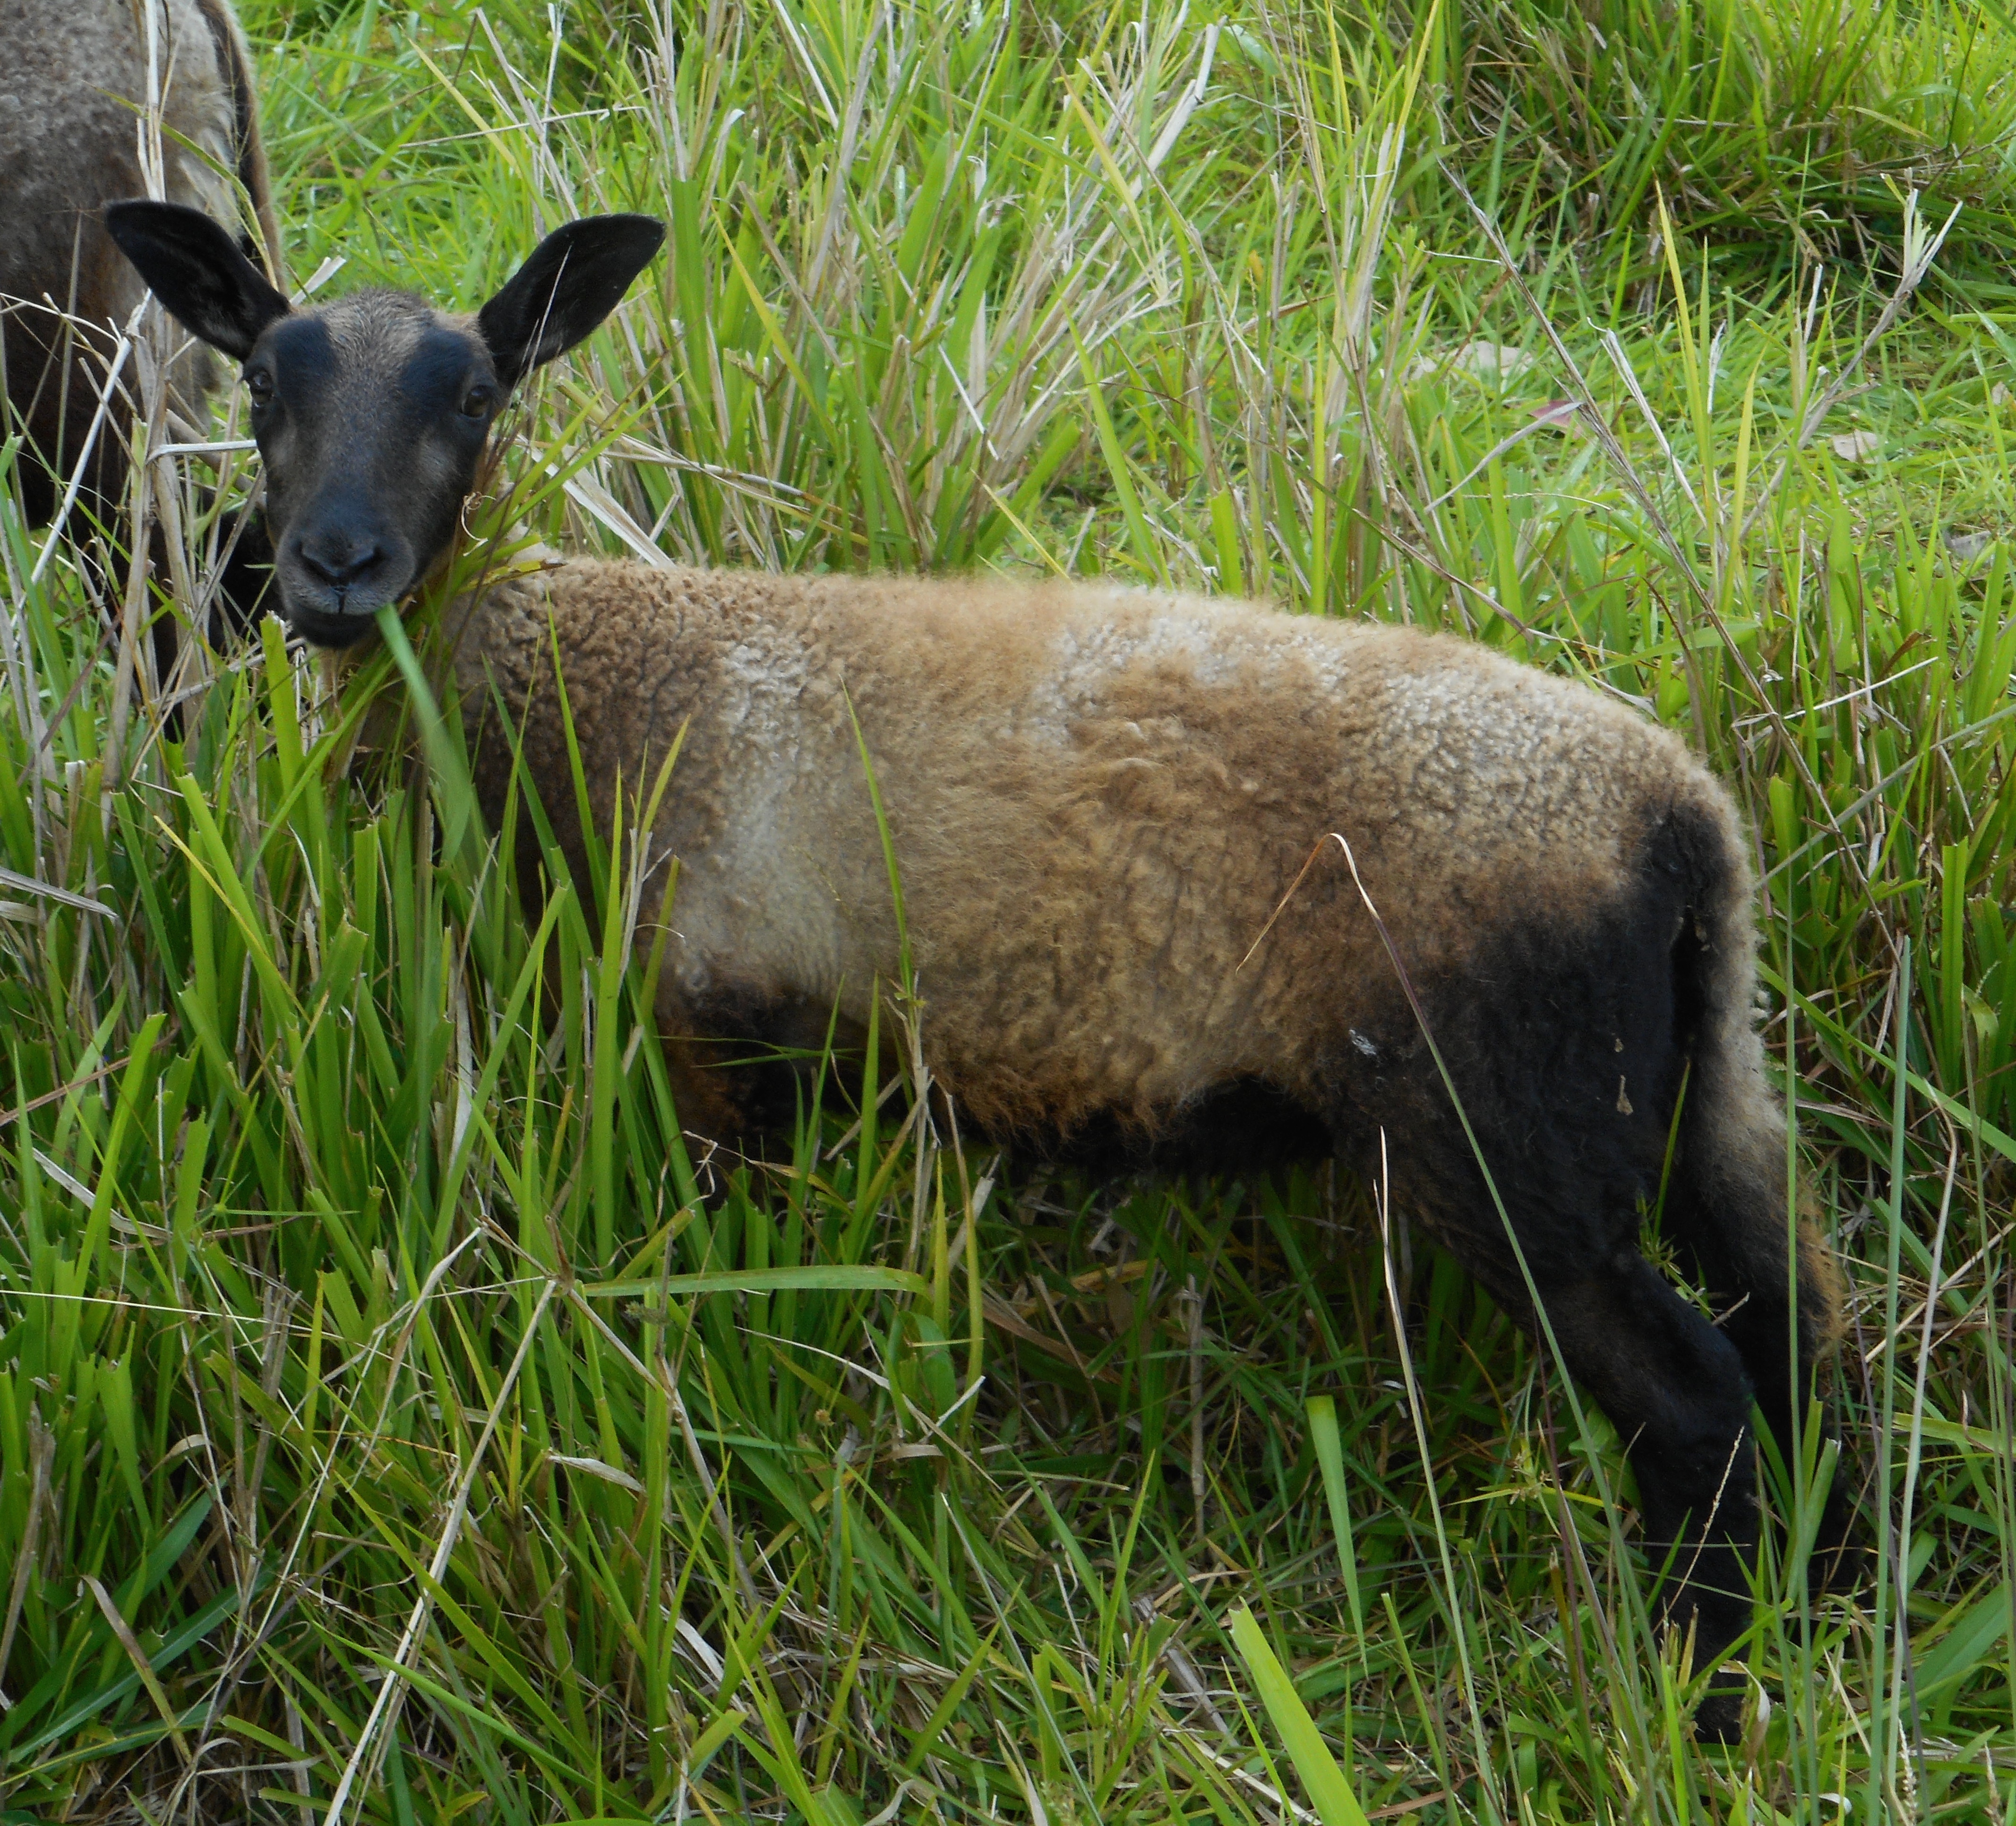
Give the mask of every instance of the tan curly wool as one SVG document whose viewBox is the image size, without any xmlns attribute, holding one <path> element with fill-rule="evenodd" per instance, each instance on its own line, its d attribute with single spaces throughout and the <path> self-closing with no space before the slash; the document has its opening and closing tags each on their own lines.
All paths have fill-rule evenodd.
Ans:
<svg viewBox="0 0 2016 1826">
<path fill-rule="evenodd" d="M 564 782 L 568 756 L 550 656 L 556 640 L 597 819 L 606 825 L 618 780 L 633 800 L 683 728 L 685 742 L 654 834 L 681 867 L 661 999 L 668 1034 L 708 1038 L 713 1015 L 797 1013 L 815 1045 L 834 1005 L 856 1027 L 900 964 L 894 906 L 850 702 L 888 812 L 934 1071 L 983 1127 L 1069 1129 L 1098 1110 L 1150 1129 L 1217 1082 L 1251 1075 L 1320 1107 L 1319 1059 L 1352 1035 L 1394 1029 L 1398 984 L 1337 845 L 1327 845 L 1248 963 L 1244 959 L 1325 834 L 1343 837 L 1412 974 L 1461 971 L 1477 938 L 1514 919 L 1572 922 L 1624 895 L 1646 836 L 1683 801 L 1724 833 L 1740 875 L 1736 917 L 1748 920 L 1748 882 L 1728 795 L 1676 738 L 1592 692 L 1453 639 L 1388 626 L 1287 615 L 1252 604 L 1073 586 L 664 570 L 574 560 L 497 587 L 472 612 L 456 665 L 481 741 L 478 780 L 492 819 L 501 814 L 509 764 L 493 702 L 523 707 L 531 776 Z M 1720 949 L 1718 1003 L 1739 1012 L 1734 1049 L 1749 1056 L 1750 942 L 1741 932 Z M 733 1129 L 737 1113 L 711 1074 L 680 1088 L 688 1121 Z M 582 860 L 571 791 L 542 794 L 578 870 Z"/>
</svg>

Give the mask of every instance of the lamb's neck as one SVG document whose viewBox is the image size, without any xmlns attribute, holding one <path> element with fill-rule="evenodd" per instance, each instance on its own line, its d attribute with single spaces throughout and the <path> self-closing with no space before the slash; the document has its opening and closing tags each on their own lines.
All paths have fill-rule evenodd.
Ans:
<svg viewBox="0 0 2016 1826">
<path fill-rule="evenodd" d="M 565 561 L 561 553 L 536 543 L 518 551 L 504 567 L 486 575 L 476 587 L 454 599 L 443 614 L 443 627 L 452 644 L 455 686 L 467 712 L 500 693 L 506 704 L 522 704 L 551 640 L 547 588 L 549 574 Z"/>
</svg>

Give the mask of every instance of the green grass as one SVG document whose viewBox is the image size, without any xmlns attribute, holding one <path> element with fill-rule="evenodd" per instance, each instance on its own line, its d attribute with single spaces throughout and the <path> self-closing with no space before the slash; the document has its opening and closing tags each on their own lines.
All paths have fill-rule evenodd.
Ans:
<svg viewBox="0 0 2016 1826">
<path fill-rule="evenodd" d="M 276 638 L 193 665 L 185 741 L 164 739 L 144 645 L 106 643 L 76 570 L 0 509 L 6 600 L 0 776 L 0 1819 L 319 1821 L 527 1822 L 606 1819 L 1162 1821 L 2009 1821 L 2016 1808 L 2016 618 L 2011 571 L 2016 22 L 1943 5 L 1447 5 L 1402 13 L 824 5 L 670 9 L 447 4 L 430 12 L 248 3 L 293 264 L 475 304 L 544 230 L 576 212 L 643 207 L 671 220 L 668 255 L 610 328 L 540 385 L 483 524 L 716 564 L 1093 571 L 1449 626 L 1639 701 L 1710 755 L 1749 810 L 1762 876 L 1768 1046 L 1799 1110 L 1799 1160 L 1854 1290 L 1829 1435 L 1867 1499 L 1878 1574 L 1861 1593 L 1807 1604 L 1797 1548 L 1767 1564 L 1748 1662 L 1769 1705 L 1737 1748 L 1693 1741 L 1684 1672 L 1651 1640 L 1618 1442 L 1494 1308 L 1342 1173 L 1209 1185 L 1041 1179 L 922 1117 L 905 1088 L 828 1070 L 786 1160 L 732 1166 L 682 1136 L 623 936 L 663 892 L 619 834 L 594 899 L 557 899 L 535 935 L 471 809 L 450 728 L 398 755 L 414 656 L 379 651 L 340 684 Z M 1929 276 L 1849 375 L 1905 265 L 1909 183 L 1924 224 L 1963 211 Z M 1818 1432 L 1771 1487 L 1795 1535 L 1827 1468 Z M 1503 230 L 1501 262 L 1456 186 Z"/>
</svg>

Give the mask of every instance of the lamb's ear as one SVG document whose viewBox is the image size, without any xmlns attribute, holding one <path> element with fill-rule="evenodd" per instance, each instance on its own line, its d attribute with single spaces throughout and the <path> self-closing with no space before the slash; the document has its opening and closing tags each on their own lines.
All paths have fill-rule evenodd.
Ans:
<svg viewBox="0 0 2016 1826">
<path fill-rule="evenodd" d="M 286 299 L 250 264 L 229 232 L 201 211 L 178 204 L 139 199 L 106 205 L 104 221 L 113 239 L 170 313 L 197 338 L 242 362 L 266 326 L 290 310 Z"/>
<path fill-rule="evenodd" d="M 478 312 L 477 326 L 505 384 L 515 385 L 529 371 L 581 341 L 604 319 L 663 243 L 665 225 L 654 218 L 623 213 L 577 220 L 548 235 L 512 279 Z"/>
</svg>

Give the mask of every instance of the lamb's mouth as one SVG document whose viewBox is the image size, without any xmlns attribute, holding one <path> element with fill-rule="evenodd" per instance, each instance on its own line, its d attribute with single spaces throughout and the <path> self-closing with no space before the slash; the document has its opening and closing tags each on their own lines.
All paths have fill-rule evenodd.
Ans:
<svg viewBox="0 0 2016 1826">
<path fill-rule="evenodd" d="M 284 617 L 290 629 L 314 646 L 340 651 L 353 646 L 376 629 L 376 609 L 331 614 L 288 607 Z"/>
<path fill-rule="evenodd" d="M 318 647 L 340 650 L 356 645 L 375 629 L 379 610 L 400 604 L 412 592 L 416 582 L 412 565 L 401 556 L 373 574 L 347 584 L 331 584 L 283 561 L 276 567 L 282 614 L 291 630 Z"/>
</svg>

